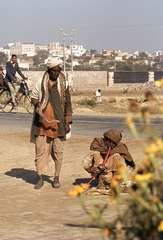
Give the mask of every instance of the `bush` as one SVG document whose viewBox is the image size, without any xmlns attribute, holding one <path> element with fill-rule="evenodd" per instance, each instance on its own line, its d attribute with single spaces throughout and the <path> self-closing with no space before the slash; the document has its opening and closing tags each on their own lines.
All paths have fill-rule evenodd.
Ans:
<svg viewBox="0 0 163 240">
<path fill-rule="evenodd" d="M 89 98 L 85 98 L 78 101 L 77 103 L 81 105 L 95 107 L 97 104 L 96 100 L 94 97 L 90 99 Z"/>
</svg>

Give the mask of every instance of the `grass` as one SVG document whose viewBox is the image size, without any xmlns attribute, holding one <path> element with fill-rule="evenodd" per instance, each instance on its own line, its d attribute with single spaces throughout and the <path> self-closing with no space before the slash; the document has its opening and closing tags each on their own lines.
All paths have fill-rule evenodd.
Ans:
<svg viewBox="0 0 163 240">
<path fill-rule="evenodd" d="M 132 92 L 128 90 L 124 92 L 124 89 L 118 90 L 112 90 L 102 91 L 102 102 L 96 102 L 96 98 L 94 92 L 92 91 L 88 91 L 72 92 L 71 95 L 73 109 L 75 112 L 75 109 L 84 108 L 88 109 L 93 110 L 95 114 L 99 114 L 98 113 L 106 115 L 109 114 L 125 114 L 129 112 L 129 101 L 133 99 L 137 101 L 141 107 L 143 106 L 148 107 L 148 102 L 143 102 L 145 99 L 145 91 L 132 91 Z M 155 107 L 154 108 L 150 113 L 155 114 L 159 113 L 157 106 L 160 102 L 161 101 L 163 101 L 163 93 L 160 91 L 156 91 L 158 92 L 153 92 L 153 96 L 154 95 L 156 99 L 154 103 Z"/>
</svg>

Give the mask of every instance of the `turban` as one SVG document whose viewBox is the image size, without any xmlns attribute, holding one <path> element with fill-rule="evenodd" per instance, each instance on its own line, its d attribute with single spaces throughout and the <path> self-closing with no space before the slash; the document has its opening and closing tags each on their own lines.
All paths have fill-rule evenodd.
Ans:
<svg viewBox="0 0 163 240">
<path fill-rule="evenodd" d="M 61 61 L 63 60 L 57 57 L 52 57 L 54 58 L 50 58 L 47 63 L 47 67 L 48 69 L 58 66 L 61 68 L 62 68 L 63 61 Z"/>
<path fill-rule="evenodd" d="M 117 129 L 111 129 L 107 131 L 102 135 L 106 138 L 109 138 L 110 139 L 117 144 L 121 141 L 122 137 L 121 131 Z"/>
</svg>

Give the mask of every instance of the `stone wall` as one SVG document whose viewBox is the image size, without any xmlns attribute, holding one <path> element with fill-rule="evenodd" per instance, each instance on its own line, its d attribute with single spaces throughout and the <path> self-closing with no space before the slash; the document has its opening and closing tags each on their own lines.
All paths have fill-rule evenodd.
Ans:
<svg viewBox="0 0 163 240">
<path fill-rule="evenodd" d="M 67 72 L 66 76 L 69 82 L 69 85 L 72 91 L 78 91 L 90 90 L 94 91 L 100 88 L 102 90 L 106 90 L 116 85 L 125 84 L 133 84 L 144 83 L 148 81 L 154 81 L 162 78 L 163 77 L 163 73 L 162 71 L 158 72 L 118 72 L 96 71 L 74 71 L 73 74 L 71 72 Z M 34 86 L 36 81 L 43 76 L 44 71 L 24 71 L 24 74 L 28 74 L 29 76 L 28 85 L 31 90 Z"/>
</svg>

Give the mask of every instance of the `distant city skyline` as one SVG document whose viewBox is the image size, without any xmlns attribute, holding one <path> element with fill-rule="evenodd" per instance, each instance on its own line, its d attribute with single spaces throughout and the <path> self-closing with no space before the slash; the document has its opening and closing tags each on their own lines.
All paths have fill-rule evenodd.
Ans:
<svg viewBox="0 0 163 240">
<path fill-rule="evenodd" d="M 141 52 L 147 52 L 151 54 L 157 51 L 163 51 L 163 46 L 162 42 L 163 36 L 163 20 L 162 16 L 163 4 L 163 0 L 150 0 L 146 1 L 138 0 L 81 0 L 76 1 L 74 0 L 61 0 L 60 2 L 53 0 L 17 0 L 13 1 L 9 0 L 0 0 L 1 8 L 1 13 L 0 17 L 1 25 L 1 30 L 0 47 L 4 47 L 9 43 L 19 42 L 24 43 L 36 43 L 46 45 L 49 43 L 56 42 L 62 43 L 60 37 L 60 29 L 63 29 L 67 35 L 65 38 L 65 46 L 70 45 L 71 44 L 70 35 L 71 28 L 76 30 L 76 36 L 73 36 L 73 44 L 82 45 L 86 49 L 94 49 L 100 52 L 104 49 L 111 50 L 120 50 L 123 52 L 127 52 L 132 53 L 136 51 Z"/>
</svg>

